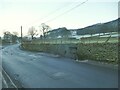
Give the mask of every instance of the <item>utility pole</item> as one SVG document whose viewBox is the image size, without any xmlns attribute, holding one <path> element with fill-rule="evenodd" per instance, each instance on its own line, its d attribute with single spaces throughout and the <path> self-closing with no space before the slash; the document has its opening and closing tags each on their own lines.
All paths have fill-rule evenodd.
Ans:
<svg viewBox="0 0 120 90">
<path fill-rule="evenodd" d="M 21 43 L 22 41 L 22 36 L 23 38 L 22 31 L 22 25 L 21 28 Z"/>
</svg>

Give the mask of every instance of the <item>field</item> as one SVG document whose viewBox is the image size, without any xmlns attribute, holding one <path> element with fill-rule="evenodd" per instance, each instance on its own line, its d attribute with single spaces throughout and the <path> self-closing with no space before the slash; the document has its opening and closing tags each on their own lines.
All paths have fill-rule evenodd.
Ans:
<svg viewBox="0 0 120 90">
<path fill-rule="evenodd" d="M 109 37 L 111 38 L 107 37 L 84 37 L 86 38 L 77 39 L 73 39 L 67 38 L 69 39 L 65 38 L 67 39 L 63 38 L 65 39 L 38 39 L 32 40 L 32 42 L 30 43 L 35 44 L 70 44 L 75 43 L 73 44 L 84 43 L 117 43 L 118 41 L 118 37 Z"/>
</svg>

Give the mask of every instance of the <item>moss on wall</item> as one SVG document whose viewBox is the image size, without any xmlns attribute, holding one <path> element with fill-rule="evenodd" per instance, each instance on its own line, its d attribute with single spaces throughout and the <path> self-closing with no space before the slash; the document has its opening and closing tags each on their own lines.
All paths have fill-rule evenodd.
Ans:
<svg viewBox="0 0 120 90">
<path fill-rule="evenodd" d="M 27 50 L 35 51 L 46 52 L 55 54 L 59 54 L 59 55 L 71 58 L 78 58 L 80 60 L 93 60 L 105 62 L 112 63 L 118 63 L 118 44 L 116 43 L 101 43 L 85 44 L 82 43 L 78 44 L 36 44 L 28 42 L 24 42 L 22 45 L 23 48 Z M 69 47 L 75 47 L 78 49 L 74 50 L 76 49 L 72 49 Z"/>
<path fill-rule="evenodd" d="M 112 63 L 118 63 L 118 44 L 116 43 L 96 43 L 92 44 L 80 44 L 78 45 L 78 49 L 77 54 L 78 52 L 78 58 L 81 59 L 87 59 L 101 61 Z"/>
</svg>

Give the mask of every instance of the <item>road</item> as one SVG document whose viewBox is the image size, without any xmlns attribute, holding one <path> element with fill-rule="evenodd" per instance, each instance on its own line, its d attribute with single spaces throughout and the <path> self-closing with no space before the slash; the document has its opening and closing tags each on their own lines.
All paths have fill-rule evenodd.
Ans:
<svg viewBox="0 0 120 90">
<path fill-rule="evenodd" d="M 2 50 L 4 47 L 0 45 L 0 90 L 3 88 L 17 88 L 10 77 L 9 76 L 4 70 L 2 67 L 2 58 L 1 60 L 2 56 Z"/>
<path fill-rule="evenodd" d="M 38 52 L 34 52 L 24 51 L 19 49 L 19 45 L 12 45 L 7 47 L 2 50 L 2 65 L 4 69 L 12 79 L 13 81 L 18 83 L 20 85 L 25 88 L 117 88 L 118 86 L 118 71 L 117 69 L 99 66 L 87 63 L 88 62 L 77 62 L 74 60 L 61 57 L 56 55 L 52 55 Z"/>
</svg>

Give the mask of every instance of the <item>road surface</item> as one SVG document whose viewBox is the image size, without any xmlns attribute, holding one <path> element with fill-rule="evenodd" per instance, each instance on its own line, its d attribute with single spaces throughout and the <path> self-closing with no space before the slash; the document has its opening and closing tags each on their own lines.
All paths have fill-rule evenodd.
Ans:
<svg viewBox="0 0 120 90">
<path fill-rule="evenodd" d="M 83 62 L 77 62 L 74 60 L 61 57 L 56 55 L 52 55 L 38 52 L 34 52 L 24 51 L 19 49 L 19 45 L 12 45 L 7 47 L 2 50 L 2 65 L 4 69 L 16 84 L 16 82 L 19 84 L 23 87 L 26 88 L 117 88 L 118 86 L 118 70 L 116 69 L 105 67 L 98 66 Z"/>
<path fill-rule="evenodd" d="M 2 50 L 4 47 L 0 45 L 0 90 L 3 88 L 17 88 L 10 77 L 9 76 L 4 70 L 2 67 L 2 58 L 1 60 L 2 56 Z"/>
</svg>

